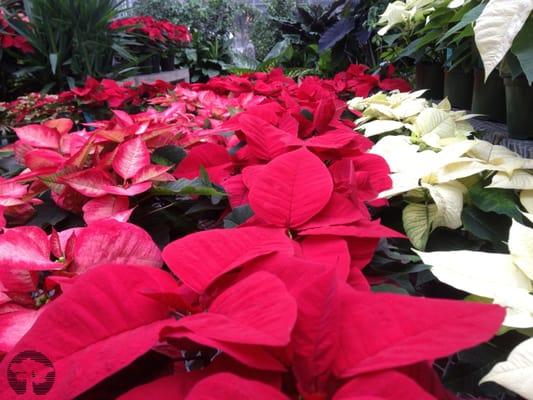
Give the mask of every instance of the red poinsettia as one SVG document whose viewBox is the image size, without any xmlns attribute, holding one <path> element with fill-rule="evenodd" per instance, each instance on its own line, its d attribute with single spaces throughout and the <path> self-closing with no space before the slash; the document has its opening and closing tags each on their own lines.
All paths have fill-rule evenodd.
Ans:
<svg viewBox="0 0 533 400">
<path fill-rule="evenodd" d="M 309 77 L 297 83 L 279 71 L 218 78 L 204 85 L 182 85 L 150 101 L 158 106 L 134 115 L 115 109 L 110 120 L 93 122 L 75 133 L 71 120 L 59 119 L 16 129 L 19 139 L 12 148 L 25 171 L 0 183 L 0 225 L 0 348 L 3 356 L 0 373 L 5 375 L 19 353 L 30 348 L 47 356 L 53 365 L 57 378 L 46 398 L 74 398 L 85 393 L 89 397 L 213 399 L 245 398 L 325 400 L 362 399 L 453 399 L 431 368 L 432 361 L 490 339 L 500 326 L 505 310 L 493 305 L 373 293 L 363 272 L 382 237 L 404 237 L 372 218 L 365 205 L 381 206 L 376 196 L 391 185 L 385 160 L 367 153 L 372 143 L 356 132 L 345 105 L 336 95 L 348 91 L 366 94 L 378 88 L 404 89 L 402 83 L 368 74 L 364 66 L 354 66 L 331 82 Z M 126 222 L 143 194 L 173 179 L 184 182 L 207 176 L 218 188 L 223 186 L 229 201 L 219 218 L 238 210 L 247 210 L 248 220 L 236 228 L 207 230 L 180 237 L 160 251 L 146 231 Z M 83 215 L 88 226 L 48 234 L 35 227 L 4 228 L 16 224 L 17 207 L 30 207 L 49 189 L 57 205 Z M 136 89 L 89 81 L 85 88 L 76 89 L 79 98 L 122 105 L 139 98 Z M 114 373 L 119 373 L 124 386 L 102 396 L 91 391 L 110 389 Z M 36 364 L 29 372 L 45 379 L 52 371 Z M 4 380 L 0 384 L 1 398 L 17 398 Z M 176 165 L 160 155 L 170 147 L 179 157 Z M 144 381 L 129 379 L 130 368 L 141 368 Z M 142 363 L 146 353 L 159 355 L 148 368 Z"/>
</svg>

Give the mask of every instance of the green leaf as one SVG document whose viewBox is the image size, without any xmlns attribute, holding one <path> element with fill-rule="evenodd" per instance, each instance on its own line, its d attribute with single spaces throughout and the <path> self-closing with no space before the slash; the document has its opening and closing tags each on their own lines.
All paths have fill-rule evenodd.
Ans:
<svg viewBox="0 0 533 400">
<path fill-rule="evenodd" d="M 533 81 L 533 21 L 530 17 L 514 40 L 511 52 L 517 57 L 530 85 Z"/>
<path fill-rule="evenodd" d="M 441 43 L 449 37 L 466 27 L 467 25 L 471 24 L 476 21 L 481 14 L 484 8 L 485 8 L 485 4 L 480 4 L 475 7 L 464 15 L 462 19 L 455 25 L 445 33 L 443 37 L 437 43 Z"/>
<path fill-rule="evenodd" d="M 402 213 L 403 226 L 406 233 L 414 247 L 421 250 L 425 249 L 429 236 L 432 230 L 432 225 L 437 213 L 437 208 L 435 204 L 409 204 L 404 209 Z"/>
<path fill-rule="evenodd" d="M 332 47 L 339 41 L 342 39 L 355 28 L 355 19 L 352 17 L 347 17 L 339 20 L 326 31 L 322 35 L 319 41 L 319 51 L 322 52 Z"/>
<path fill-rule="evenodd" d="M 373 292 L 382 293 L 391 293 L 407 295 L 409 294 L 408 291 L 402 288 L 395 285 L 387 284 L 380 284 L 382 285 L 372 286 L 372 288 L 371 288 Z"/>
<path fill-rule="evenodd" d="M 158 195 L 165 195 L 188 196 L 194 195 L 223 197 L 227 195 L 225 193 L 212 186 L 207 186 L 202 183 L 200 179 L 188 180 L 190 179 L 182 178 L 173 182 L 168 182 L 164 184 L 156 186 L 152 189 L 152 193 Z"/>
<path fill-rule="evenodd" d="M 508 239 L 508 234 L 511 224 L 511 220 L 506 217 L 493 213 L 487 213 L 482 211 L 475 207 L 470 206 L 464 208 L 462 214 L 463 228 L 477 237 L 481 239 L 493 242 L 496 245 L 500 244 Z"/>
<path fill-rule="evenodd" d="M 249 205 L 245 205 L 234 208 L 232 212 L 225 217 L 224 222 L 224 228 L 228 229 L 229 228 L 233 228 L 238 226 L 246 222 L 249 218 L 253 216 L 254 214 L 252 210 Z"/>
<path fill-rule="evenodd" d="M 522 223 L 523 217 L 518 208 L 518 199 L 513 190 L 490 188 L 484 188 L 481 182 L 469 188 L 470 198 L 473 204 L 482 211 L 489 212 L 493 212 L 498 214 L 505 215 Z"/>
<path fill-rule="evenodd" d="M 156 164 L 168 166 L 175 166 L 181 162 L 185 158 L 187 154 L 185 150 L 179 146 L 173 145 L 166 145 L 155 150 L 151 157 L 151 161 Z"/>
</svg>

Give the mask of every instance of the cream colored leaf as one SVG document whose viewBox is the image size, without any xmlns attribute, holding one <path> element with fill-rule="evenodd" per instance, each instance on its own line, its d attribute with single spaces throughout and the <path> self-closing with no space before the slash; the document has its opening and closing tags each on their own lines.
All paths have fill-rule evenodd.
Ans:
<svg viewBox="0 0 533 400">
<path fill-rule="evenodd" d="M 510 231 L 508 245 L 513 261 L 529 278 L 533 280 L 533 229 L 521 224 L 513 219 Z"/>
<path fill-rule="evenodd" d="M 523 190 L 520 194 L 520 201 L 522 205 L 527 211 L 529 213 L 533 213 L 533 190 Z"/>
<path fill-rule="evenodd" d="M 434 108 L 428 108 L 421 112 L 414 122 L 415 128 L 418 134 L 422 137 L 427 134 L 435 134 L 442 138 L 450 137 L 454 136 L 456 128 L 455 122 L 447 112 L 445 111 Z"/>
<path fill-rule="evenodd" d="M 459 159 L 456 161 L 448 164 L 437 170 L 430 176 L 425 177 L 422 181 L 435 184 L 438 183 L 444 183 L 467 177 L 477 174 L 487 169 L 485 164 L 465 157 Z"/>
<path fill-rule="evenodd" d="M 446 96 L 437 106 L 437 108 L 444 111 L 451 111 L 452 109 L 452 107 L 450 102 Z"/>
<path fill-rule="evenodd" d="M 515 170 L 512 174 L 508 174 L 504 172 L 498 172 L 493 178 L 491 184 L 486 187 L 491 188 L 515 189 L 517 190 L 533 190 L 533 174 L 523 170 Z"/>
<path fill-rule="evenodd" d="M 416 98 L 414 99 L 407 99 L 396 106 L 392 110 L 396 120 L 404 120 L 415 116 L 421 113 L 427 106 L 427 101 L 424 99 Z"/>
<path fill-rule="evenodd" d="M 404 209 L 402 214 L 403 226 L 406 233 L 413 246 L 418 249 L 424 249 L 432 229 L 433 221 L 437 213 L 437 207 L 433 204 L 426 205 L 413 203 L 414 204 L 408 204 Z"/>
<path fill-rule="evenodd" d="M 430 253 L 416 252 L 425 264 L 432 266 L 431 271 L 439 280 L 453 287 L 482 297 L 495 298 L 502 288 L 531 290 L 531 282 L 524 273 L 513 264 L 511 256 L 506 254 L 499 254 L 469 251 L 443 251 Z"/>
<path fill-rule="evenodd" d="M 530 294 L 528 290 L 517 288 L 510 289 L 508 288 L 500 288 L 494 298 L 494 303 L 498 304 L 506 308 L 506 316 L 503 325 L 508 327 L 525 329 L 526 328 L 533 328 L 533 295 Z"/>
<path fill-rule="evenodd" d="M 434 220 L 432 228 L 445 227 L 452 229 L 456 229 L 462 226 L 461 214 L 463 207 L 463 198 L 467 191 L 466 187 L 458 182 L 450 182 L 445 184 L 433 185 L 421 185 L 428 189 L 433 200 L 437 207 L 437 213 Z"/>
<path fill-rule="evenodd" d="M 421 162 L 427 162 L 431 159 L 436 158 L 435 153 L 429 151 L 425 152 L 418 152 L 420 146 L 412 144 L 410 138 L 406 136 L 396 135 L 392 135 L 384 137 L 377 142 L 370 151 L 373 154 L 379 155 L 386 160 L 392 172 L 399 172 L 415 170 L 419 170 Z"/>
<path fill-rule="evenodd" d="M 374 120 L 358 127 L 360 129 L 364 130 L 365 136 L 368 137 L 379 135 L 384 133 L 398 130 L 404 127 L 404 125 L 402 122 L 389 120 Z"/>
<path fill-rule="evenodd" d="M 523 342 L 513 349 L 509 355 L 508 359 L 495 365 L 492 369 L 479 383 L 494 382 L 518 394 L 528 400 L 533 400 L 533 337 Z"/>
<path fill-rule="evenodd" d="M 458 8 L 470 2 L 470 0 L 453 0 L 448 4 L 448 8 L 455 9 L 453 8 Z"/>
<path fill-rule="evenodd" d="M 420 187 L 419 182 L 419 178 L 418 174 L 414 173 L 403 172 L 401 173 L 391 174 L 390 177 L 392 181 L 392 188 L 384 191 L 379 194 L 378 198 L 382 199 L 385 198 L 390 198 L 395 196 L 409 191 Z"/>
<path fill-rule="evenodd" d="M 515 38 L 528 18 L 533 8 L 533 0 L 490 0 L 477 20 L 474 28 L 476 44 L 484 64 L 485 76 L 487 78 L 503 58 L 510 49 Z"/>
<path fill-rule="evenodd" d="M 523 168 L 525 160 L 516 153 L 500 145 L 495 145 L 489 142 L 481 140 L 475 140 L 475 146 L 467 154 L 473 157 L 480 159 L 498 168 L 487 168 L 487 169 L 503 171 L 512 174 L 517 169 Z"/>
</svg>

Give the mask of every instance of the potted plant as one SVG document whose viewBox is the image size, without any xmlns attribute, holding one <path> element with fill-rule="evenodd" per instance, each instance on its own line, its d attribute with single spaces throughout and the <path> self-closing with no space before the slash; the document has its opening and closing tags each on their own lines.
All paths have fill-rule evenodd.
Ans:
<svg viewBox="0 0 533 400">
<path fill-rule="evenodd" d="M 462 104 L 460 108 L 471 109 L 472 113 L 485 115 L 490 120 L 501 122 L 506 122 L 505 88 L 502 79 L 498 73 L 493 71 L 485 82 L 482 62 L 474 42 L 474 35 L 473 26 L 485 7 L 485 3 L 478 1 L 469 1 L 468 3 L 462 4 L 459 10 L 457 21 L 442 37 L 438 42 L 440 46 L 444 46 L 451 50 L 449 59 L 450 65 L 459 64 L 469 67 L 473 70 L 473 90 L 471 96 L 471 106 L 466 103 Z M 471 90 L 469 85 L 468 90 Z"/>
<path fill-rule="evenodd" d="M 474 28 L 476 44 L 485 68 L 485 79 L 487 79 L 498 66 L 504 79 L 506 95 L 507 124 L 510 136 L 514 138 L 525 139 L 533 137 L 533 68 L 533 42 L 530 38 L 533 34 L 533 22 L 531 15 L 533 8 L 533 1 L 527 0 L 508 1 L 504 0 L 490 0 L 477 20 Z"/>
<path fill-rule="evenodd" d="M 475 45 L 474 38 L 473 24 L 484 8 L 484 4 L 479 1 L 469 1 L 454 9 L 446 8 L 451 11 L 449 19 L 445 21 L 450 28 L 437 42 L 438 47 L 446 52 L 445 95 L 456 108 L 467 109 L 476 109 L 477 113 L 489 115 L 491 119 L 495 119 L 494 115 L 500 116 L 498 110 L 503 107 L 493 100 L 484 103 L 484 98 L 493 97 L 491 92 L 498 89 L 497 80 L 491 79 L 490 85 L 486 85 L 483 79 L 479 80 L 483 73 L 479 68 L 480 64 L 480 59 Z M 500 80 L 501 96 L 496 97 L 504 99 L 503 90 L 503 84 Z"/>
<path fill-rule="evenodd" d="M 383 38 L 388 47 L 388 51 L 383 54 L 384 58 L 391 61 L 395 61 L 405 58 L 410 58 L 414 60 L 416 75 L 416 89 L 428 89 L 424 95 L 427 98 L 439 99 L 443 97 L 444 77 L 442 66 L 443 60 L 443 52 L 434 50 L 429 44 L 435 42 L 439 35 L 426 24 L 426 17 L 435 11 L 432 1 L 425 0 L 405 1 L 407 2 L 396 1 L 389 4 L 379 19 L 378 25 L 384 25 L 378 32 Z"/>
</svg>

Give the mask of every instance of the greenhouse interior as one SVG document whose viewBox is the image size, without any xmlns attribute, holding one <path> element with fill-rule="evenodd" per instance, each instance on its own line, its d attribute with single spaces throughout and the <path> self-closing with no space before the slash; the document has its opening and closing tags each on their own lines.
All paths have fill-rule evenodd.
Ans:
<svg viewBox="0 0 533 400">
<path fill-rule="evenodd" d="M 0 399 L 113 400 L 533 400 L 533 0 L 0 0 Z"/>
</svg>

